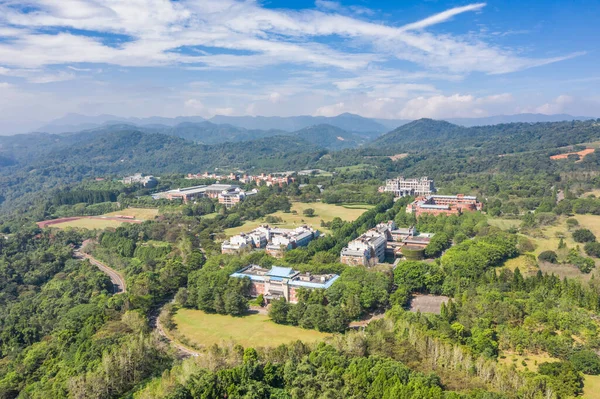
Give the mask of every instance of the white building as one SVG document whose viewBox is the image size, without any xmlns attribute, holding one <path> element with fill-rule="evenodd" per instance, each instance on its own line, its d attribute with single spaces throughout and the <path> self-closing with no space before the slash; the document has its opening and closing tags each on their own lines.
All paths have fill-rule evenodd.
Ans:
<svg viewBox="0 0 600 399">
<path fill-rule="evenodd" d="M 428 196 L 436 192 L 433 180 L 426 177 L 422 177 L 418 179 L 406 179 L 401 176 L 395 179 L 390 179 L 386 180 L 386 185 L 379 187 L 379 192 L 386 192 L 393 193 L 395 197 L 416 196 Z"/>
</svg>

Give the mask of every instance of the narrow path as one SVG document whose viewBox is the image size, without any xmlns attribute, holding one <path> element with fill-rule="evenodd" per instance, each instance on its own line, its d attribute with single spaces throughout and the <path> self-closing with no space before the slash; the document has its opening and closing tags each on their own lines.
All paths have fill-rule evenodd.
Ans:
<svg viewBox="0 0 600 399">
<path fill-rule="evenodd" d="M 174 299 L 170 300 L 172 301 L 166 303 L 159 308 L 155 317 L 154 323 L 154 327 L 158 334 L 164 338 L 175 348 L 180 352 L 183 357 L 195 357 L 200 356 L 200 353 L 189 348 L 178 342 L 169 335 L 167 331 L 162 325 L 160 321 L 160 314 L 164 306 L 169 303 L 173 303 Z"/>
<path fill-rule="evenodd" d="M 106 265 L 90 255 L 81 251 L 91 240 L 85 240 L 80 248 L 77 248 L 74 252 L 74 256 L 79 259 L 87 259 L 91 264 L 95 266 L 104 273 L 110 278 L 113 285 L 113 294 L 123 293 L 127 293 L 127 289 L 125 280 L 121 274 L 117 271 Z"/>
</svg>

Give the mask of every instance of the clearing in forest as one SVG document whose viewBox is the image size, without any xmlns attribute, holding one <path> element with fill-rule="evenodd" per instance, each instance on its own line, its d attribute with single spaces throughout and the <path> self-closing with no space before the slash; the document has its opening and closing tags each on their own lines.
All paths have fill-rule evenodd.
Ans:
<svg viewBox="0 0 600 399">
<path fill-rule="evenodd" d="M 565 153 L 551 156 L 550 155 L 550 159 L 554 160 L 567 159 L 569 155 L 578 155 L 579 157 L 579 161 L 580 161 L 588 155 L 595 152 L 595 148 L 587 148 L 581 151 Z"/>
<path fill-rule="evenodd" d="M 113 219 L 91 218 L 83 217 L 85 218 L 81 218 L 60 223 L 53 224 L 50 226 L 62 229 L 69 228 L 80 228 L 92 230 L 97 229 L 116 228 L 126 221 L 122 221 Z"/>
<path fill-rule="evenodd" d="M 372 208 L 372 205 L 359 205 L 355 204 L 346 206 L 340 205 L 322 203 L 322 202 L 309 203 L 293 202 L 290 214 L 279 211 L 268 216 L 280 217 L 284 222 L 272 224 L 271 225 L 284 228 L 294 228 L 305 224 L 324 233 L 329 233 L 329 230 L 320 226 L 320 221 L 328 222 L 339 216 L 343 221 L 354 221 L 367 210 Z M 224 231 L 227 236 L 232 236 L 244 232 L 248 232 L 266 223 L 265 218 L 261 218 L 253 221 L 248 221 L 241 226 L 227 229 Z M 311 207 L 315 212 L 315 216 L 309 217 L 304 215 L 303 211 Z"/>
<path fill-rule="evenodd" d="M 321 341 L 332 335 L 312 330 L 304 329 L 297 327 L 277 324 L 270 320 L 267 315 L 259 314 L 252 314 L 242 317 L 235 317 L 228 315 L 208 314 L 199 310 L 181 309 L 172 317 L 176 325 L 177 332 L 198 346 L 207 347 L 214 344 L 224 344 L 231 342 L 247 347 L 274 347 L 299 340 L 307 343 Z"/>
</svg>

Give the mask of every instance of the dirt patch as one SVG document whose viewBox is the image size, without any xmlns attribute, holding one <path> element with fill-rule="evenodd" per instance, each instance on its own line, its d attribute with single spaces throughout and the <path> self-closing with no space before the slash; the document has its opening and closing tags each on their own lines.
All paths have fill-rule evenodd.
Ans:
<svg viewBox="0 0 600 399">
<path fill-rule="evenodd" d="M 392 161 L 396 161 L 407 157 L 410 154 L 406 153 L 400 153 L 402 154 L 398 154 L 390 156 L 389 157 Z"/>
<path fill-rule="evenodd" d="M 422 313 L 429 313 L 440 314 L 440 310 L 442 303 L 447 303 L 450 298 L 445 296 L 427 295 L 414 295 L 411 301 L 410 306 L 410 311 L 415 312 L 419 311 Z"/>
<path fill-rule="evenodd" d="M 576 152 L 572 152 L 550 156 L 550 159 L 554 160 L 567 159 L 569 155 L 576 155 L 579 157 L 579 161 L 581 161 L 586 156 L 595 152 L 595 148 L 587 148 L 587 149 L 580 151 Z"/>
</svg>

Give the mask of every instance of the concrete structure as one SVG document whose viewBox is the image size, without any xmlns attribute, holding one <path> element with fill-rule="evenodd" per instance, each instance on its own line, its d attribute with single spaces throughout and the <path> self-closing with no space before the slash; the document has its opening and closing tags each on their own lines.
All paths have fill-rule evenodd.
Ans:
<svg viewBox="0 0 600 399">
<path fill-rule="evenodd" d="M 254 182 L 258 185 L 262 185 L 271 186 L 276 185 L 283 186 L 294 182 L 295 178 L 291 176 L 296 172 L 283 172 L 267 174 L 263 173 L 259 175 L 251 175 L 245 174 L 241 175 L 233 173 L 226 175 L 218 175 L 214 173 L 210 174 L 206 172 L 202 174 L 188 174 L 186 178 L 189 179 L 208 179 L 237 181 L 248 184 L 249 183 Z"/>
<path fill-rule="evenodd" d="M 179 188 L 151 195 L 155 199 L 165 199 L 172 200 L 179 199 L 186 203 L 204 197 L 215 199 L 217 199 L 220 194 L 234 192 L 240 188 L 240 186 L 228 184 L 214 184 L 210 185 L 201 185 L 184 188 Z"/>
<path fill-rule="evenodd" d="M 242 233 L 232 237 L 222 243 L 221 248 L 223 254 L 231 254 L 246 250 L 259 249 L 265 249 L 268 254 L 279 258 L 283 256 L 288 250 L 306 246 L 314 239 L 319 238 L 320 232 L 307 226 L 301 226 L 294 229 L 272 228 L 267 225 L 263 225 L 248 233 Z"/>
<path fill-rule="evenodd" d="M 465 211 L 479 211 L 482 209 L 482 205 L 475 196 L 466 196 L 462 193 L 457 195 L 433 195 L 418 198 L 412 203 L 407 206 L 406 211 L 408 213 L 413 213 L 418 217 L 424 213 L 436 215 L 443 214 L 449 215 L 456 214 L 460 214 Z"/>
<path fill-rule="evenodd" d="M 223 204 L 226 208 L 230 208 L 241 202 L 246 198 L 253 195 L 257 194 L 258 190 L 255 189 L 247 192 L 237 187 L 234 191 L 229 191 L 225 190 L 218 195 L 218 203 Z"/>
<path fill-rule="evenodd" d="M 428 196 L 436 192 L 433 180 L 429 179 L 426 177 L 422 177 L 418 179 L 406 179 L 401 176 L 395 179 L 390 179 L 386 180 L 386 185 L 379 187 L 379 192 L 388 192 L 394 194 L 395 197 L 416 196 Z"/>
<path fill-rule="evenodd" d="M 297 295 L 299 289 L 327 289 L 340 277 L 335 274 L 313 275 L 310 273 L 301 273 L 290 268 L 274 266 L 270 269 L 263 268 L 257 265 L 249 265 L 235 273 L 231 274 L 231 277 L 240 278 L 249 278 L 251 281 L 251 295 L 255 297 L 262 294 L 267 302 L 282 298 L 291 303 L 297 303 L 298 300 Z"/>
<path fill-rule="evenodd" d="M 150 175 L 146 176 L 141 173 L 136 173 L 136 174 L 122 178 L 122 183 L 127 185 L 136 184 L 140 184 L 146 188 L 152 188 L 158 186 L 158 181 L 154 176 Z"/>
<path fill-rule="evenodd" d="M 419 249 L 423 249 L 429 244 L 432 234 L 419 234 L 414 227 L 404 228 L 397 228 L 393 220 L 386 223 L 380 223 L 375 227 L 349 243 L 347 247 L 343 248 L 340 254 L 340 262 L 352 266 L 363 266 L 370 267 L 375 265 L 384 261 L 386 257 L 394 258 L 402 256 L 402 248 Z"/>
</svg>

